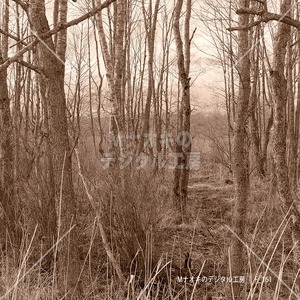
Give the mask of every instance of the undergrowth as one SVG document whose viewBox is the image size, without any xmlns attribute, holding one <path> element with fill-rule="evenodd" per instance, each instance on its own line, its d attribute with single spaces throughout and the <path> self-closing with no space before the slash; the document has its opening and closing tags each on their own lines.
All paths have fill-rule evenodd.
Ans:
<svg viewBox="0 0 300 300">
<path fill-rule="evenodd" d="M 230 227 L 233 204 L 233 187 L 225 184 L 223 180 L 207 175 L 192 178 L 190 189 L 189 205 L 190 223 L 177 225 L 175 221 L 177 217 L 172 207 L 171 176 L 165 173 L 155 174 L 147 169 L 134 172 L 125 171 L 99 171 L 95 169 L 90 174 L 85 168 L 85 174 L 90 192 L 97 203 L 97 213 L 91 208 L 82 185 L 79 181 L 76 187 L 79 204 L 78 219 L 81 234 L 78 239 L 78 249 L 80 250 L 81 278 L 83 289 L 83 299 L 152 300 L 232 299 L 231 265 L 231 259 L 229 253 L 231 234 L 226 226 Z M 244 274 L 238 274 L 244 278 L 244 283 L 240 283 L 242 290 L 242 299 L 275 299 L 297 299 L 295 289 L 298 270 L 293 269 L 293 245 L 291 241 L 291 221 L 280 208 L 265 201 L 269 196 L 269 185 L 256 183 L 252 188 L 248 211 L 247 240 L 245 244 L 247 267 Z M 0 299 L 63 299 L 55 274 L 43 269 L 43 247 L 38 228 L 34 225 L 34 221 L 24 214 L 23 218 L 28 221 L 24 226 L 24 233 L 20 249 L 9 248 L 9 237 L 3 238 L 0 266 Z M 121 285 L 116 275 L 115 270 L 107 256 L 98 230 L 96 214 L 100 216 L 111 249 L 126 279 L 125 285 Z"/>
</svg>

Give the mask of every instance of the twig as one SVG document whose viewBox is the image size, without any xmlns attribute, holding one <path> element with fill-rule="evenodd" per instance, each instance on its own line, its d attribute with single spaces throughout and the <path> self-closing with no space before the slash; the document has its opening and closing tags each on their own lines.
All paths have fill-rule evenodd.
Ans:
<svg viewBox="0 0 300 300">
<path fill-rule="evenodd" d="M 0 33 L 7 36 L 16 41 L 19 43 L 21 43 L 26 46 L 26 43 L 21 40 L 16 36 L 7 32 L 0 28 Z"/>
</svg>

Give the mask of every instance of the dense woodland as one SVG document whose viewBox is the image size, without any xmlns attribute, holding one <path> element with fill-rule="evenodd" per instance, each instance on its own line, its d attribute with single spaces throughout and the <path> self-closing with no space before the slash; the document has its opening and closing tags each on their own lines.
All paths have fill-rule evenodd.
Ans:
<svg viewBox="0 0 300 300">
<path fill-rule="evenodd" d="M 300 112 L 300 5 L 295 0 L 91 0 L 1 0 L 0 5 L 0 157 L 0 299 L 186 299 L 300 299 L 300 275 L 299 146 Z M 210 100 L 200 93 L 199 85 L 210 68 L 216 73 L 210 76 Z M 219 106 L 209 110 L 203 108 L 215 98 Z"/>
</svg>

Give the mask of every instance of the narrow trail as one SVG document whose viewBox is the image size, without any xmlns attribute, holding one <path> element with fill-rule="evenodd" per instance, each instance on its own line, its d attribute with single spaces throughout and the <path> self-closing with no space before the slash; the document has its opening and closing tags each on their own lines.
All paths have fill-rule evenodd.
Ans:
<svg viewBox="0 0 300 300">
<path fill-rule="evenodd" d="M 194 270 L 200 270 L 204 262 L 204 270 L 211 272 L 212 267 L 216 273 L 223 263 L 224 249 L 226 249 L 228 231 L 223 225 L 231 225 L 231 213 L 233 205 L 233 185 L 221 185 L 215 182 L 210 182 L 193 182 L 189 187 L 189 194 L 188 207 L 189 221 L 185 224 L 164 228 L 164 244 L 162 246 L 164 253 L 168 252 L 177 265 L 182 265 L 184 258 L 186 252 L 191 253 Z"/>
<path fill-rule="evenodd" d="M 233 205 L 233 185 L 222 185 L 211 180 L 203 182 L 193 180 L 189 186 L 189 190 L 188 211 L 189 219 L 186 223 L 178 225 L 173 225 L 163 229 L 159 252 L 164 254 L 167 261 L 170 261 L 179 268 L 183 268 L 186 255 L 189 252 L 191 256 L 191 267 L 190 276 L 198 277 L 200 272 L 204 276 L 227 276 L 227 253 L 229 237 L 229 233 L 224 224 L 230 225 L 231 221 L 231 213 Z M 211 294 L 218 298 L 209 298 L 212 299 L 223 299 L 224 286 L 208 283 L 202 283 L 197 286 L 196 299 L 207 299 L 205 295 Z"/>
</svg>

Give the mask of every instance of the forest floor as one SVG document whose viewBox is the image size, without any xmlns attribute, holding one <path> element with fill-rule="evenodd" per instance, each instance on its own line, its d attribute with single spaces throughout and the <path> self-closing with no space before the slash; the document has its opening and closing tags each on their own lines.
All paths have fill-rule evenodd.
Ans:
<svg viewBox="0 0 300 300">
<path fill-rule="evenodd" d="M 137 273 L 132 277 L 132 273 L 125 274 L 125 278 L 131 278 L 135 285 L 128 283 L 128 290 L 132 288 L 131 292 L 124 296 L 124 290 L 118 290 L 118 281 L 113 279 L 115 274 L 109 262 L 94 221 L 94 214 L 86 204 L 86 211 L 82 211 L 82 225 L 83 231 L 80 243 L 83 255 L 81 259 L 84 263 L 86 272 L 82 275 L 82 280 L 85 286 L 85 299 L 98 300 L 193 300 L 229 300 L 228 294 L 232 286 L 230 280 L 245 280 L 246 283 L 241 283 L 244 293 L 243 300 L 292 299 L 290 289 L 283 286 L 292 287 L 296 272 L 291 268 L 292 254 L 291 232 L 284 212 L 275 197 L 271 195 L 268 181 L 256 180 L 251 181 L 246 232 L 246 241 L 249 248 L 245 252 L 248 267 L 244 274 L 230 274 L 230 265 L 229 248 L 233 235 L 231 231 L 234 206 L 234 187 L 232 183 L 216 176 L 205 176 L 196 174 L 190 177 L 187 219 L 183 224 L 176 224 L 172 218 L 171 209 L 169 215 L 165 213 L 163 207 L 161 212 L 163 221 L 155 230 L 155 243 L 153 257 L 158 271 L 151 277 L 149 282 L 140 283 L 140 277 Z M 52 296 L 57 292 L 53 289 L 52 279 L 36 269 L 21 285 L 15 295 L 22 291 L 22 298 L 16 296 L 12 299 L 59 299 Z M 141 208 L 144 213 L 154 207 L 156 202 L 150 203 L 148 208 L 143 207 L 152 196 L 146 194 L 141 186 L 134 181 L 132 196 L 136 195 L 137 201 L 143 200 Z M 11 274 L 1 278 L 3 287 L 11 286 L 14 278 L 18 271 L 12 273 L 8 263 L 4 263 L 3 259 L 1 274 Z M 133 244 L 133 240 L 129 233 L 128 240 L 124 240 L 124 246 L 130 250 Z M 116 212 L 123 218 L 124 209 L 123 202 L 119 202 L 123 204 L 116 207 Z M 255 285 L 254 277 L 262 274 L 265 282 Z M 127 233 L 122 228 L 122 224 L 113 230 L 120 231 L 120 238 Z M 125 214 L 124 227 L 132 223 L 129 215 Z M 168 289 L 157 292 L 157 282 Z M 118 242 L 116 236 L 110 236 L 114 245 Z M 266 272 L 266 264 L 273 272 Z M 146 256 L 141 256 L 143 265 L 147 259 L 143 260 Z M 140 197 L 140 190 L 145 197 Z M 238 279 L 234 279 L 234 275 L 238 275 Z"/>
<path fill-rule="evenodd" d="M 204 177 L 191 177 L 189 188 L 188 221 L 180 225 L 163 228 L 163 239 L 164 243 L 161 251 L 168 254 L 174 264 L 181 269 L 185 268 L 186 253 L 190 254 L 191 263 L 188 274 L 183 271 L 184 276 L 177 276 L 178 285 L 184 286 L 186 281 L 190 284 L 192 292 L 181 299 L 194 299 L 227 300 L 229 291 L 232 286 L 230 280 L 241 283 L 244 294 L 243 299 L 288 299 L 291 292 L 282 285 L 293 286 L 293 276 L 289 267 L 291 243 L 289 236 L 289 229 L 280 227 L 280 223 L 284 218 L 284 214 L 276 203 L 275 198 L 270 197 L 269 184 L 261 181 L 254 182 L 251 187 L 249 202 L 247 224 L 246 228 L 247 236 L 249 270 L 244 274 L 230 274 L 230 260 L 228 256 L 228 252 L 233 233 L 232 229 L 232 216 L 234 208 L 234 187 L 231 181 L 226 183 L 208 176 Z M 274 273 L 266 272 L 266 265 L 270 266 Z M 262 279 L 256 280 L 255 276 L 262 276 Z M 280 279 L 275 275 L 282 272 Z M 284 255 L 285 263 L 282 262 Z M 247 247 L 245 242 L 245 251 Z"/>
<path fill-rule="evenodd" d="M 224 225 L 231 225 L 231 214 L 233 207 L 233 185 L 222 184 L 207 177 L 201 178 L 191 178 L 189 186 L 189 205 L 188 212 L 189 220 L 183 224 L 164 229 L 164 245 L 162 249 L 164 253 L 171 253 L 172 263 L 183 269 L 185 268 L 185 260 L 188 252 L 191 261 L 188 275 L 178 276 L 177 281 L 184 286 L 184 282 L 193 283 L 194 289 L 194 299 L 224 299 L 225 283 L 220 282 L 228 277 L 226 265 L 226 250 L 229 246 L 229 234 L 228 230 Z"/>
</svg>

